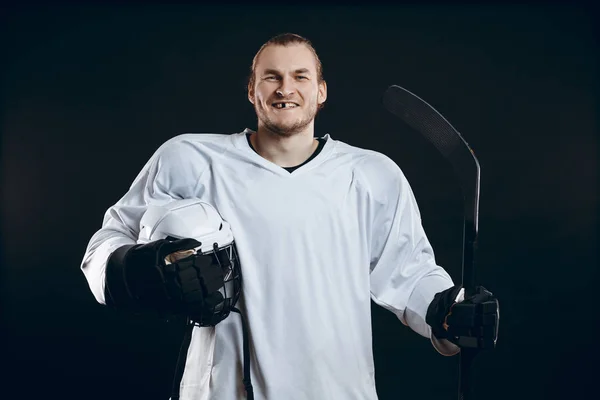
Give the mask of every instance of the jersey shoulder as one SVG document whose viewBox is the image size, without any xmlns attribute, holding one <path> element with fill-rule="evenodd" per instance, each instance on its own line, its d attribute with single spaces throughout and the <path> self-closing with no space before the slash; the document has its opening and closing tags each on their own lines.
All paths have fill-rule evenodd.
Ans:
<svg viewBox="0 0 600 400">
<path fill-rule="evenodd" d="M 398 164 L 385 154 L 377 151 L 351 145 L 340 141 L 336 141 L 336 152 L 339 157 L 347 157 L 352 162 L 354 171 L 363 175 L 368 179 L 380 177 L 387 179 L 391 179 L 403 177 L 403 173 Z"/>
<path fill-rule="evenodd" d="M 384 153 L 351 145 L 340 141 L 336 141 L 336 152 L 339 157 L 346 157 L 351 161 L 354 178 L 359 186 L 369 191 L 374 198 L 383 200 L 392 197 L 401 195 L 404 190 L 411 190 L 408 182 L 403 172 L 396 162 Z"/>
<path fill-rule="evenodd" d="M 203 158 L 207 159 L 223 153 L 232 145 L 232 134 L 228 133 L 184 133 L 175 136 L 165 141 L 154 153 L 153 158 L 159 158 L 163 160 L 179 159 L 188 157 L 192 159 Z"/>
<path fill-rule="evenodd" d="M 213 148 L 227 148 L 231 143 L 231 136 L 234 134 L 222 133 L 184 133 L 175 136 L 167 140 L 161 145 L 159 149 L 169 149 L 173 147 L 182 147 L 189 146 L 196 147 L 207 146 Z"/>
</svg>

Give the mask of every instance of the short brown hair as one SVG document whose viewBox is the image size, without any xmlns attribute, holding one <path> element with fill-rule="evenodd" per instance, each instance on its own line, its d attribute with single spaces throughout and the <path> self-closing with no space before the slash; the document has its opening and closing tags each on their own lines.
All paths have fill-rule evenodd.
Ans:
<svg viewBox="0 0 600 400">
<path fill-rule="evenodd" d="M 263 44 L 254 57 L 252 62 L 250 74 L 248 79 L 247 90 L 252 92 L 255 82 L 255 69 L 259 56 L 265 48 L 271 45 L 287 46 L 294 44 L 305 44 L 313 54 L 316 61 L 318 82 L 320 83 L 324 81 L 322 64 L 311 42 L 307 39 L 299 35 L 291 33 L 284 33 L 273 37 Z"/>
</svg>

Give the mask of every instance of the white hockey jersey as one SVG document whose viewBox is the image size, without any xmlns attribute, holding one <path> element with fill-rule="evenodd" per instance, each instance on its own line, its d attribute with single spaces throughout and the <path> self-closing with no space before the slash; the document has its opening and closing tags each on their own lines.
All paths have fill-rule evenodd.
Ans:
<svg viewBox="0 0 600 400">
<path fill-rule="evenodd" d="M 242 309 L 248 319 L 252 381 L 256 400 L 377 400 L 372 345 L 370 300 L 393 312 L 400 321 L 424 337 L 431 338 L 436 349 L 443 355 L 457 354 L 458 348 L 445 340 L 437 341 L 425 321 L 427 307 L 436 293 L 452 286 L 453 281 L 446 271 L 436 264 L 433 251 L 422 227 L 418 207 L 408 182 L 398 166 L 384 154 L 351 146 L 326 135 L 326 143 L 317 156 L 291 173 L 258 155 L 248 144 L 245 131 L 233 134 L 184 134 L 170 139 L 158 149 L 143 168 L 126 194 L 106 212 L 102 227 L 91 238 L 81 265 L 82 270 L 97 301 L 104 305 L 104 274 L 108 256 L 121 245 L 136 243 L 140 219 L 148 205 L 195 197 L 212 203 L 232 228 L 241 263 L 243 276 Z M 181 383 L 181 400 L 236 400 L 245 398 L 242 382 L 242 332 L 240 315 L 233 314 L 213 328 L 194 328 Z"/>
</svg>

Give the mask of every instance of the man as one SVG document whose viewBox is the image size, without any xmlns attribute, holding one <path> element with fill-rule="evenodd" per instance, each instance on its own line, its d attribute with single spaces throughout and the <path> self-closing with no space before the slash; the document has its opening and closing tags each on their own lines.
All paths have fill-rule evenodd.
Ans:
<svg viewBox="0 0 600 400">
<path fill-rule="evenodd" d="M 463 292 L 442 267 L 436 265 L 433 251 L 421 225 L 419 210 L 407 180 L 397 165 L 385 155 L 345 144 L 328 135 L 314 138 L 314 117 L 327 99 L 327 87 L 319 58 L 308 40 L 297 35 L 283 34 L 263 44 L 253 60 L 247 95 L 258 116 L 257 130 L 231 134 L 186 134 L 170 139 L 157 150 L 134 181 L 129 191 L 106 212 L 102 228 L 91 238 L 81 267 L 98 302 L 117 308 L 136 301 L 136 294 L 113 296 L 123 279 L 129 283 L 148 279 L 142 271 L 156 268 L 151 259 L 141 266 L 133 261 L 141 251 L 135 244 L 141 217 L 149 205 L 164 204 L 175 199 L 199 198 L 213 205 L 230 225 L 236 242 L 243 275 L 242 306 L 248 322 L 252 381 L 256 399 L 341 400 L 377 400 L 372 351 L 370 300 L 395 313 L 401 322 L 428 339 L 441 354 L 452 355 L 459 353 L 450 317 Z M 228 317 L 214 327 L 195 327 L 178 393 L 182 399 L 233 400 L 247 398 L 241 381 L 242 335 L 240 319 Z M 493 298 L 487 291 L 484 300 Z M 186 249 L 171 247 L 169 251 Z"/>
</svg>

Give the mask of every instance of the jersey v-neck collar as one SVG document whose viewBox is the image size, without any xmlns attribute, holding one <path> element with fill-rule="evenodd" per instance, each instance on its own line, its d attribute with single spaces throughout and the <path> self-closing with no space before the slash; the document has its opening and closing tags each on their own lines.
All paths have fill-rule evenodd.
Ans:
<svg viewBox="0 0 600 400">
<path fill-rule="evenodd" d="M 327 134 L 319 138 L 319 146 L 308 159 L 297 167 L 292 167 L 292 171 L 278 165 L 264 158 L 257 153 L 250 144 L 247 135 L 253 133 L 253 130 L 247 128 L 242 132 L 232 135 L 232 138 L 234 146 L 244 151 L 250 157 L 261 165 L 275 172 L 280 175 L 289 176 L 295 176 L 307 170 L 315 167 L 323 161 L 324 161 L 328 153 L 333 149 L 334 143 L 329 134 Z"/>
<path fill-rule="evenodd" d="M 318 145 L 309 158 L 303 162 L 295 166 L 291 167 L 282 167 L 290 173 L 301 167 L 314 159 L 322 150 L 326 142 L 326 138 L 316 138 L 318 142 Z M 246 136 L 248 144 L 253 151 L 258 154 L 258 153 L 252 144 L 250 138 L 252 133 L 248 132 L 245 136 Z"/>
</svg>

